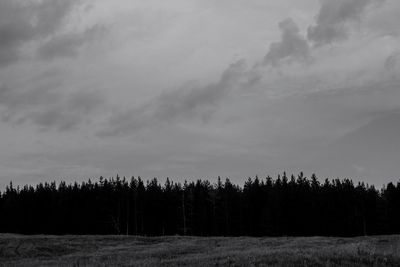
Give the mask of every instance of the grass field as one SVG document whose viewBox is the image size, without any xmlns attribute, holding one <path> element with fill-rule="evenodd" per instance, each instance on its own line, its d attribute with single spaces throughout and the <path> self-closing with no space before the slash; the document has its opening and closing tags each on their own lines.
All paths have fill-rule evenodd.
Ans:
<svg viewBox="0 0 400 267">
<path fill-rule="evenodd" d="M 248 237 L 227 238 L 221 237 L 181 237 L 177 236 L 163 237 L 85 236 L 27 236 L 4 234 L 0 236 L 0 266 L 161 266 L 286 266 L 400 266 L 400 236 L 387 236 L 344 238 L 310 237 L 252 238 Z"/>
</svg>

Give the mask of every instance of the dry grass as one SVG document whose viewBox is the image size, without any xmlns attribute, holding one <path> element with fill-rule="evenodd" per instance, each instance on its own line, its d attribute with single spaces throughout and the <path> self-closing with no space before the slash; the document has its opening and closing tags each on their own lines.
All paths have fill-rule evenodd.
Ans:
<svg viewBox="0 0 400 267">
<path fill-rule="evenodd" d="M 290 266 L 400 266 L 400 236 L 386 236 L 347 238 L 310 237 L 298 238 L 288 237 L 274 238 L 260 238 L 240 237 L 234 238 L 212 237 L 205 238 L 195 237 L 133 237 L 111 236 L 38 236 L 0 235 L 0 266 L 164 266 Z"/>
</svg>

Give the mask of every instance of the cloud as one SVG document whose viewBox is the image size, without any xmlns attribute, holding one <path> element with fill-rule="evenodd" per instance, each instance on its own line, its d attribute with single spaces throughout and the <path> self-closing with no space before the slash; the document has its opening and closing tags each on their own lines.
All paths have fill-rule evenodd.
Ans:
<svg viewBox="0 0 400 267">
<path fill-rule="evenodd" d="M 282 33 L 281 41 L 272 43 L 270 46 L 269 51 L 264 58 L 264 64 L 274 66 L 279 65 L 280 62 L 284 60 L 290 61 L 293 60 L 305 61 L 310 59 L 310 50 L 309 45 L 307 41 L 304 37 L 300 35 L 300 31 L 298 27 L 292 19 L 288 18 L 278 24 L 280 29 Z"/>
<path fill-rule="evenodd" d="M 217 109 L 222 101 L 232 92 L 232 88 L 246 89 L 250 87 L 257 87 L 251 94 L 263 94 L 280 98 L 292 95 L 306 94 L 313 91 L 327 91 L 331 89 L 341 89 L 345 83 L 350 87 L 354 84 L 361 92 L 368 77 L 370 69 L 364 68 L 366 59 L 363 60 L 364 64 L 358 64 L 360 58 L 365 56 L 374 46 L 368 45 L 361 49 L 351 39 L 346 46 L 339 49 L 327 51 L 318 50 L 317 46 L 344 39 L 348 36 L 348 23 L 361 19 L 367 8 L 384 0 L 347 0 L 331 1 L 323 0 L 316 18 L 316 24 L 308 27 L 308 37 L 304 36 L 296 23 L 290 18 L 281 21 L 278 25 L 281 32 L 281 37 L 279 41 L 271 43 L 268 51 L 259 64 L 255 64 L 254 68 L 248 71 L 238 62 L 231 65 L 217 82 L 200 88 L 184 88 L 164 93 L 147 103 L 140 106 L 113 114 L 102 131 L 97 134 L 103 137 L 125 135 L 140 129 L 173 123 L 177 124 L 187 119 L 207 121 Z M 288 65 L 283 74 L 274 75 L 259 66 L 263 65 L 276 67 L 284 64 Z M 375 55 L 367 60 L 372 66 L 376 66 Z M 295 64 L 289 66 L 293 62 L 300 62 L 299 66 Z M 364 54 L 363 48 L 369 51 Z M 378 74 L 373 77 L 379 79 Z M 316 46 L 311 46 L 312 42 Z"/>
<path fill-rule="evenodd" d="M 64 20 L 74 7 L 82 2 L 79 0 L 55 0 L 27 1 L 3 0 L 0 3 L 0 67 L 9 65 L 20 59 L 20 51 L 25 43 L 36 40 L 50 37 L 60 29 L 63 25 Z"/>
<path fill-rule="evenodd" d="M 45 109 L 30 113 L 26 117 L 22 118 L 24 120 L 29 119 L 42 130 L 53 128 L 57 129 L 59 131 L 66 131 L 74 128 L 78 124 L 82 121 L 82 116 L 75 112 L 66 111 L 62 108 L 53 106 Z"/>
<path fill-rule="evenodd" d="M 46 60 L 51 60 L 58 57 L 73 57 L 77 55 L 80 47 L 87 43 L 92 42 L 104 33 L 105 28 L 101 26 L 96 24 L 83 32 L 79 33 L 69 33 L 58 36 L 56 36 L 45 43 L 38 49 L 38 54 L 39 58 Z"/>
<path fill-rule="evenodd" d="M 79 91 L 63 97 L 59 99 L 57 104 L 53 105 L 47 105 L 44 109 L 39 109 L 26 115 L 23 119 L 26 120 L 28 119 L 36 125 L 42 130 L 48 130 L 55 129 L 59 131 L 67 131 L 77 129 L 79 125 L 84 122 L 88 124 L 91 120 L 92 115 L 99 111 L 102 106 L 103 108 L 106 101 L 104 95 L 97 91 L 93 91 L 87 92 L 83 91 Z"/>
<path fill-rule="evenodd" d="M 60 131 L 64 131 L 74 129 L 81 123 L 88 120 L 99 108 L 105 104 L 105 96 L 100 92 L 95 90 L 87 91 L 78 91 L 70 93 L 65 93 L 60 90 L 63 86 L 63 82 L 50 80 L 50 81 L 37 84 L 31 83 L 27 91 L 16 86 L 25 86 L 22 84 L 2 84 L 0 87 L 0 108 L 3 107 L 1 118 L 3 121 L 16 124 L 31 123 L 43 130 L 48 130 L 55 129 Z M 41 78 L 47 75 L 55 75 L 55 72 L 49 72 Z"/>
<path fill-rule="evenodd" d="M 207 108 L 217 106 L 222 99 L 229 94 L 231 90 L 235 87 L 242 77 L 245 70 L 245 60 L 239 60 L 239 61 L 232 63 L 223 73 L 217 83 L 208 85 L 202 88 L 198 88 L 189 90 L 185 89 L 163 94 L 156 100 L 157 104 L 157 108 L 154 113 L 159 120 L 168 121 L 179 116 L 193 116 L 209 111 Z"/>
<path fill-rule="evenodd" d="M 97 109 L 101 105 L 105 103 L 105 99 L 104 95 L 100 92 L 95 90 L 91 91 L 79 91 L 74 93 L 70 95 L 66 101 L 66 106 L 69 110 L 73 110 L 83 115 L 88 114 L 92 111 Z"/>
<path fill-rule="evenodd" d="M 105 97 L 98 92 L 95 91 L 91 92 L 78 92 L 58 100 L 56 105 L 47 105 L 42 108 L 38 108 L 19 117 L 17 122 L 22 123 L 29 120 L 31 122 L 42 130 L 48 130 L 55 129 L 58 131 L 67 131 L 77 129 L 79 125 L 84 122 L 90 122 L 90 119 L 95 112 L 99 110 L 101 106 L 105 103 Z"/>
<path fill-rule="evenodd" d="M 40 61 L 35 59 L 51 60 L 57 57 L 68 57 L 76 55 L 81 47 L 90 42 L 93 42 L 106 31 L 103 25 L 78 23 L 71 18 L 84 7 L 85 0 L 29 0 L 25 1 L 3 0 L 0 4 L 0 67 L 6 67 L 20 60 L 26 55 L 33 56 L 34 61 L 29 64 L 20 64 L 12 68 L 2 69 L 0 87 L 0 105 L 1 113 L 0 117 L 2 121 L 17 124 L 31 123 L 43 130 L 57 129 L 62 131 L 75 128 L 81 123 L 89 118 L 99 106 L 105 103 L 104 95 L 95 90 L 77 86 L 73 76 L 68 78 L 69 71 L 67 67 L 57 67 L 50 69 Z"/>
<path fill-rule="evenodd" d="M 386 58 L 384 66 L 387 71 L 395 71 L 398 64 L 398 62 L 400 58 L 400 51 L 396 51 L 394 52 Z"/>
<path fill-rule="evenodd" d="M 399 36 L 400 34 L 399 23 L 400 3 L 399 1 L 395 1 L 386 1 L 384 6 L 382 6 L 379 10 L 375 10 L 368 15 L 368 19 L 366 21 L 367 26 L 372 30 L 380 34 L 385 35 Z"/>
<path fill-rule="evenodd" d="M 321 0 L 321 6 L 319 12 L 316 17 L 316 25 L 308 27 L 307 38 L 317 46 L 329 44 L 340 41 L 346 40 L 348 37 L 348 23 L 355 21 L 360 20 L 366 8 L 373 3 L 381 2 L 384 0 L 337 0 L 333 1 L 329 0 Z"/>
<path fill-rule="evenodd" d="M 44 82 L 40 84 L 30 84 L 31 88 L 28 90 L 24 90 L 20 88 L 21 84 L 11 84 L 3 83 L 0 87 L 0 107 L 2 107 L 6 110 L 2 114 L 2 119 L 7 121 L 7 120 L 17 116 L 20 113 L 35 107 L 43 105 L 47 103 L 53 103 L 57 101 L 60 97 L 60 93 L 52 90 L 60 86 L 59 82 L 50 81 L 48 82 Z"/>
<path fill-rule="evenodd" d="M 246 65 L 244 60 L 239 60 L 228 67 L 222 74 L 218 82 L 201 88 L 184 88 L 162 94 L 149 103 L 141 106 L 115 115 L 111 117 L 106 128 L 98 133 L 98 136 L 105 137 L 128 134 L 137 130 L 156 124 L 170 123 L 179 119 L 192 118 L 201 118 L 203 121 L 208 119 L 215 110 L 219 103 L 239 84 L 241 79 L 245 76 L 245 67 Z"/>
</svg>

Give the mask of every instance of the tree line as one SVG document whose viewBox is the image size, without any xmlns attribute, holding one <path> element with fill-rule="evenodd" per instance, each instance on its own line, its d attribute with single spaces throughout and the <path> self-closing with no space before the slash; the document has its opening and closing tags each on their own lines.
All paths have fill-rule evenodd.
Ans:
<svg viewBox="0 0 400 267">
<path fill-rule="evenodd" d="M 302 174 L 289 177 L 285 173 L 274 179 L 269 176 L 263 179 L 250 178 L 241 186 L 235 185 L 228 179 L 222 181 L 220 177 L 214 185 L 207 180 L 178 183 L 167 179 L 162 186 L 156 178 L 146 182 L 139 177 L 128 179 L 119 177 L 107 179 L 101 178 L 95 182 L 90 181 L 70 184 L 63 182 L 41 183 L 35 186 L 14 187 L 12 183 L 0 194 L 0 232 L 31 234 L 94 234 L 159 235 L 234 236 L 350 236 L 400 233 L 400 184 L 389 183 L 379 191 L 373 186 L 360 182 L 355 185 L 351 179 L 326 179 L 321 183 L 314 174 L 309 179 Z"/>
</svg>

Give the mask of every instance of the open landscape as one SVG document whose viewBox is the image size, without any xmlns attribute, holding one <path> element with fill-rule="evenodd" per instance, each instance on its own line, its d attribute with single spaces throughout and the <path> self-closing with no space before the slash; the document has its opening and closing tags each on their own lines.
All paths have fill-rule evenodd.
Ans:
<svg viewBox="0 0 400 267">
<path fill-rule="evenodd" d="M 0 0 L 0 266 L 305 266 L 400 266 L 400 0 L 286 0 L 276 1 L 254 0 L 95 0 Z"/>
<path fill-rule="evenodd" d="M 162 237 L 116 236 L 30 236 L 4 234 L 0 236 L 0 266 L 356 266 L 400 266 L 400 235 L 346 238 L 330 237 L 264 237 L 260 238 L 242 237 L 193 237 L 171 236 Z"/>
</svg>

